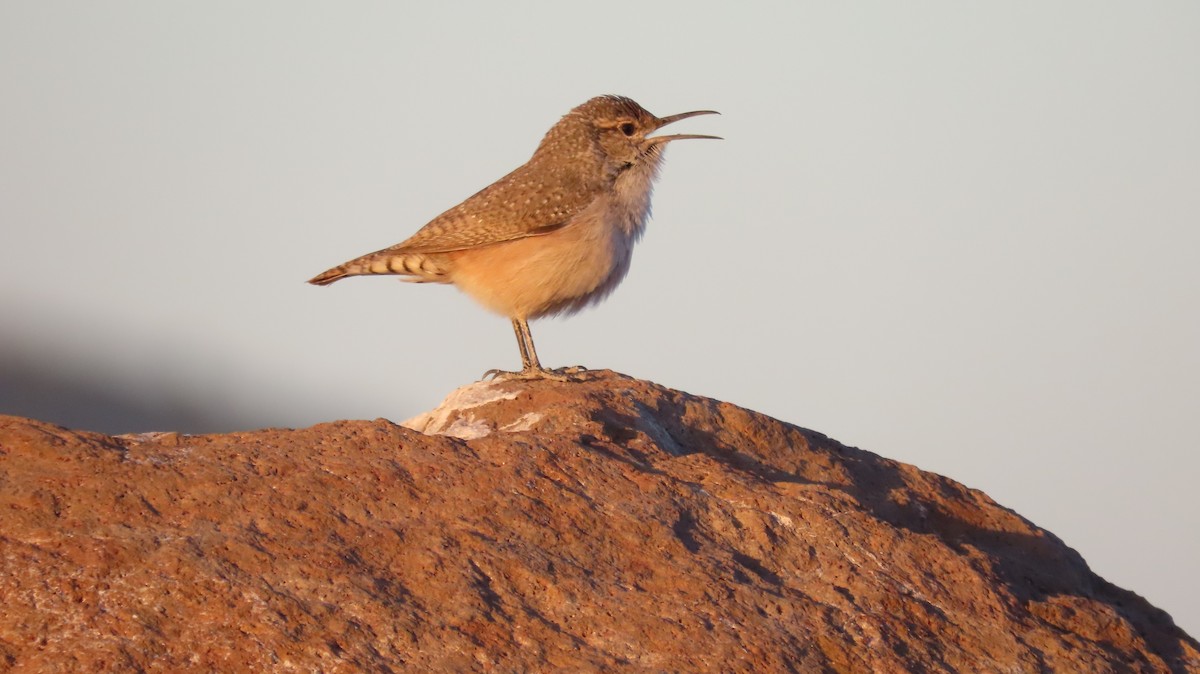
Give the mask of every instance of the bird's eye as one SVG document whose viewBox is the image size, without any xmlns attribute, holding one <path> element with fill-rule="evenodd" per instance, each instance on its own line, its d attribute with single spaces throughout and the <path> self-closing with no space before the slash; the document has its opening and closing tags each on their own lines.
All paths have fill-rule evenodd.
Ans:
<svg viewBox="0 0 1200 674">
<path fill-rule="evenodd" d="M 631 136 L 635 134 L 636 128 L 634 124 L 630 122 L 627 122 L 620 125 L 620 131 L 626 136 Z"/>
</svg>

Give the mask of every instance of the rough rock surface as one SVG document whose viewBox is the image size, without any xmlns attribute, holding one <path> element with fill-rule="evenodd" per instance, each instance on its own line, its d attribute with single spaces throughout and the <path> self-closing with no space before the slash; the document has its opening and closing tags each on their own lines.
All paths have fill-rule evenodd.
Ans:
<svg viewBox="0 0 1200 674">
<path fill-rule="evenodd" d="M 534 382 L 477 383 L 455 392 L 442 407 L 407 424 L 430 435 L 383 420 L 334 422 L 309 428 L 198 436 L 170 434 L 112 437 L 0 416 L 0 666 L 15 671 L 240 671 L 1021 672 L 1200 672 L 1200 649 L 1163 611 L 1094 575 L 1079 555 L 1049 533 L 960 484 L 747 410 L 603 371 L 580 383 Z"/>
</svg>

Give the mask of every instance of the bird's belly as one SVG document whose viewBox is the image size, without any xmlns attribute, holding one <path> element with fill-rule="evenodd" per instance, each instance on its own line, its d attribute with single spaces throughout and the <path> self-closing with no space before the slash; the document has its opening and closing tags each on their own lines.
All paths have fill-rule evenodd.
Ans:
<svg viewBox="0 0 1200 674">
<path fill-rule="evenodd" d="M 602 210 L 581 214 L 564 227 L 546 234 L 449 253 L 452 263 L 451 280 L 459 288 L 488 309 L 510 318 L 533 318 L 553 314 L 576 311 L 606 296 L 623 278 L 629 265 L 633 241 L 620 228 L 609 223 Z"/>
</svg>

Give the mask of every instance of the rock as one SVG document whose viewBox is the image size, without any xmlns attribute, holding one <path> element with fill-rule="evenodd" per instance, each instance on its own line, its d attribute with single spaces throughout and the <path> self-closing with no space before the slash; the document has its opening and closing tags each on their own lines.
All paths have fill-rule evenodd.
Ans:
<svg viewBox="0 0 1200 674">
<path fill-rule="evenodd" d="M 973 489 L 744 409 L 607 372 L 594 372 L 583 382 L 484 382 L 459 389 L 440 408 L 400 426 L 385 420 L 332 422 L 310 428 L 196 436 L 167 433 L 112 437 L 0 416 L 0 667 L 22 672 L 167 671 L 1002 672 L 1200 672 L 1200 647 L 1159 609 L 1094 575 L 1080 556 L 1053 536 Z"/>
</svg>

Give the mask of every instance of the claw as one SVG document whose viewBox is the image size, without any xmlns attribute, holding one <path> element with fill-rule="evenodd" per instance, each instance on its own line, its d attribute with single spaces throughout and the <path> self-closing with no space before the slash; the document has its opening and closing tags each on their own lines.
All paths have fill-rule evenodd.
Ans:
<svg viewBox="0 0 1200 674">
<path fill-rule="evenodd" d="M 494 381 L 517 380 L 529 381 L 538 380 L 548 380 L 562 382 L 575 381 L 579 371 L 575 368 L 564 368 L 557 370 L 549 370 L 541 368 L 528 368 L 520 371 L 507 371 L 496 369 L 491 369 L 485 372 L 480 381 L 488 380 L 490 378 Z"/>
</svg>

